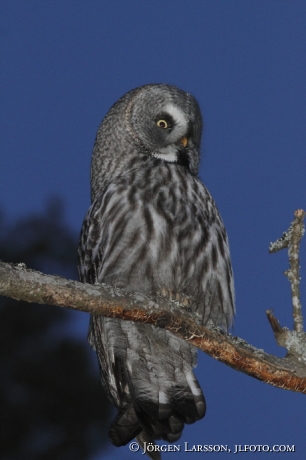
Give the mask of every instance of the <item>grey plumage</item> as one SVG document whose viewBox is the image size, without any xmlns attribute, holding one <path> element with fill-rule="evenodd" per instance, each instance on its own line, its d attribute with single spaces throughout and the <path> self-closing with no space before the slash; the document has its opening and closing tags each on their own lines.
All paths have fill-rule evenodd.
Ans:
<svg viewBox="0 0 306 460">
<path fill-rule="evenodd" d="M 200 108 L 191 95 L 169 85 L 147 85 L 131 91 L 122 97 L 110 110 L 100 125 L 94 147 L 91 170 L 92 204 L 83 223 L 79 247 L 79 271 L 82 282 L 114 284 L 127 290 L 151 294 L 165 292 L 178 294 L 198 323 L 206 324 L 209 320 L 226 330 L 231 326 L 234 314 L 234 287 L 227 235 L 221 218 L 212 197 L 197 176 L 202 126 Z M 205 415 L 205 400 L 193 372 L 196 362 L 196 349 L 164 330 L 149 325 L 139 324 L 93 315 L 90 322 L 89 341 L 98 354 L 102 383 L 109 397 L 118 409 L 118 414 L 110 429 L 110 439 L 117 446 L 124 445 L 136 436 L 140 444 L 160 439 L 175 441 L 180 437 L 185 423 L 193 423 Z"/>
</svg>

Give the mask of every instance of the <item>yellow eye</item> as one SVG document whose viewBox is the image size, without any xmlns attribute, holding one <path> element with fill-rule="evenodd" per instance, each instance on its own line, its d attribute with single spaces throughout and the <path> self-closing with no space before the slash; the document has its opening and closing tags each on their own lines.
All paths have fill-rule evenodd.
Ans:
<svg viewBox="0 0 306 460">
<path fill-rule="evenodd" d="M 168 125 L 167 121 L 166 121 L 162 119 L 157 121 L 157 126 L 163 129 L 169 128 L 168 127 Z"/>
</svg>

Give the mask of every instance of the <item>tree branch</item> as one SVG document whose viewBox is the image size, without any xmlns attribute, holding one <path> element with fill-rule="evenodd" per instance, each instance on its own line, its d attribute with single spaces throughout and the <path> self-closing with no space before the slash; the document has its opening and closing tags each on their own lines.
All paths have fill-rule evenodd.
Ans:
<svg viewBox="0 0 306 460">
<path fill-rule="evenodd" d="M 26 268 L 24 264 L 14 265 L 0 262 L 0 294 L 14 299 L 43 304 L 50 304 L 105 316 L 149 324 L 166 329 L 181 338 L 218 360 L 237 370 L 277 387 L 302 393 L 306 393 L 306 363 L 291 356 L 284 358 L 277 358 L 251 346 L 243 340 L 223 333 L 218 329 L 210 329 L 196 324 L 188 313 L 178 313 L 178 307 L 184 312 L 184 306 L 173 300 L 166 300 L 161 295 L 153 299 L 138 293 L 128 293 L 120 289 L 105 285 L 92 285 L 70 280 L 57 276 L 46 275 Z"/>
<path fill-rule="evenodd" d="M 303 328 L 303 320 L 302 307 L 300 297 L 300 271 L 299 252 L 300 242 L 305 232 L 304 223 L 303 221 L 306 215 L 304 211 L 300 209 L 294 212 L 294 220 L 287 231 L 283 233 L 282 237 L 273 243 L 270 243 L 269 252 L 273 253 L 288 247 L 289 269 L 284 272 L 290 282 L 293 312 L 293 331 L 280 326 L 279 322 L 272 312 L 268 310 L 266 312 L 268 319 L 273 330 L 277 343 L 288 350 L 288 356 L 293 355 L 298 360 L 306 362 L 306 335 Z"/>
<path fill-rule="evenodd" d="M 294 330 L 298 333 L 303 333 L 303 321 L 302 308 L 300 300 L 300 276 L 299 253 L 300 242 L 305 232 L 305 229 L 303 221 L 306 214 L 303 210 L 299 209 L 294 212 L 295 219 L 294 220 L 287 231 L 283 233 L 282 237 L 275 242 L 270 244 L 268 252 L 273 253 L 288 247 L 289 265 L 289 269 L 284 273 L 290 282 L 292 299 L 294 324 Z"/>
</svg>

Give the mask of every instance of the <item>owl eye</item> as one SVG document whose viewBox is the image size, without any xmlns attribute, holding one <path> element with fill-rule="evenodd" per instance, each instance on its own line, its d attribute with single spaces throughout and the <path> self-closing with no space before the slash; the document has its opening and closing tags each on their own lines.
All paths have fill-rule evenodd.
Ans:
<svg viewBox="0 0 306 460">
<path fill-rule="evenodd" d="M 167 122 L 168 121 L 163 120 L 165 119 L 161 119 L 157 121 L 157 126 L 163 129 L 169 128 L 167 127 L 169 126 Z"/>
</svg>

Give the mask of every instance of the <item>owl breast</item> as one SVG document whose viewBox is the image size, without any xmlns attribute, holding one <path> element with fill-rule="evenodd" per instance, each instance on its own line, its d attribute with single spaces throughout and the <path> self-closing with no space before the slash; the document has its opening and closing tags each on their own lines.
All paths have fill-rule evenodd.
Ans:
<svg viewBox="0 0 306 460">
<path fill-rule="evenodd" d="M 217 209 L 208 191 L 198 179 L 186 173 L 184 168 L 161 160 L 153 160 L 151 167 L 132 171 L 112 181 L 95 201 L 89 211 L 90 224 L 88 238 L 95 239 L 95 235 L 100 235 L 92 248 L 91 259 L 92 283 L 96 280 L 121 287 L 131 291 L 154 293 L 165 290 L 188 296 L 192 301 L 192 310 L 198 313 L 201 323 L 206 323 L 209 318 L 221 326 L 227 327 L 232 318 L 231 278 L 229 257 L 226 234 Z"/>
</svg>

